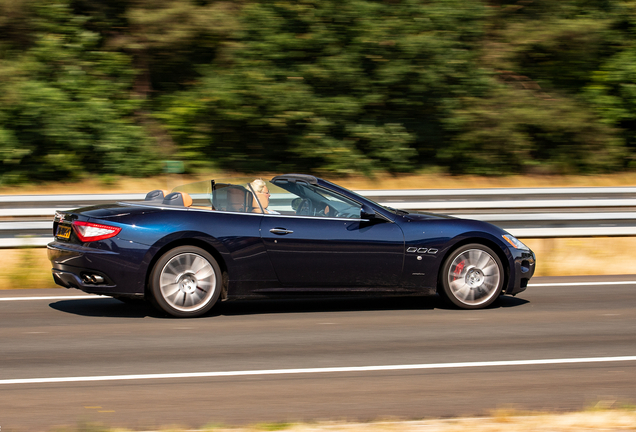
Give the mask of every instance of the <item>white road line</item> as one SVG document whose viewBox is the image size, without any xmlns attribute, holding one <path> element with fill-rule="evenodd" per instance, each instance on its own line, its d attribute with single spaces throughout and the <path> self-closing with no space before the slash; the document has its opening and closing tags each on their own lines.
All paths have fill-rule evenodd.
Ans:
<svg viewBox="0 0 636 432">
<path fill-rule="evenodd" d="M 536 284 L 532 283 L 528 284 L 528 287 L 542 287 L 553 286 L 557 287 L 561 286 L 565 287 L 566 286 L 585 286 L 608 285 L 636 285 L 636 281 L 608 281 L 604 282 L 579 282 L 557 283 L 538 283 Z"/>
<path fill-rule="evenodd" d="M 25 297 L 27 296 L 21 297 L 13 297 L 1 298 L 0 296 L 0 301 L 16 301 L 37 300 L 58 300 L 81 299 L 86 299 L 105 298 L 109 298 L 111 297 L 106 297 L 95 295 L 78 295 L 76 296 L 47 296 Z"/>
<path fill-rule="evenodd" d="M 636 361 L 636 356 L 620 356 L 618 357 L 604 357 L 582 358 L 523 360 L 447 363 L 396 365 L 351 367 L 284 369 L 207 372 L 152 374 L 126 375 L 98 376 L 68 377 L 40 378 L 14 379 L 0 380 L 0 385 L 17 384 L 31 384 L 104 381 L 188 378 L 228 377 L 241 376 L 274 375 L 328 373 L 365 372 L 411 370 L 453 368 L 492 367 L 538 365 L 573 364 Z"/>
</svg>

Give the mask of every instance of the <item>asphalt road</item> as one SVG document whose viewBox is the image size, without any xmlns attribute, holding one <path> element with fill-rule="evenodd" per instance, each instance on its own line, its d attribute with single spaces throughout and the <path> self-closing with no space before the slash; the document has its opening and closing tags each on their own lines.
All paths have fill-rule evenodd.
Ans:
<svg viewBox="0 0 636 432">
<path fill-rule="evenodd" d="M 636 276 L 577 278 L 535 278 L 528 290 L 515 298 L 506 297 L 495 307 L 474 312 L 449 309 L 436 298 L 396 298 L 254 301 L 219 304 L 207 317 L 190 320 L 166 318 L 149 307 L 128 305 L 106 297 L 7 300 L 14 297 L 83 296 L 82 292 L 64 289 L 0 291 L 0 431 L 50 430 L 62 426 L 74 427 L 85 422 L 147 430 L 172 424 L 192 428 L 206 425 L 339 419 L 361 420 L 483 415 L 501 407 L 523 410 L 574 410 L 597 404 L 636 403 Z M 635 281 L 627 284 L 610 284 L 617 281 Z"/>
</svg>

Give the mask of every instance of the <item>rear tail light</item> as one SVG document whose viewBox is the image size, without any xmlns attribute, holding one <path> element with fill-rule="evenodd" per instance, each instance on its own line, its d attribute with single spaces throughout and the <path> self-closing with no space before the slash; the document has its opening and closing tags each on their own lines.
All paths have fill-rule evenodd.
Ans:
<svg viewBox="0 0 636 432">
<path fill-rule="evenodd" d="M 83 242 L 87 242 L 107 239 L 116 236 L 121 230 L 121 228 L 112 226 L 80 221 L 73 221 L 73 227 L 79 239 Z"/>
</svg>

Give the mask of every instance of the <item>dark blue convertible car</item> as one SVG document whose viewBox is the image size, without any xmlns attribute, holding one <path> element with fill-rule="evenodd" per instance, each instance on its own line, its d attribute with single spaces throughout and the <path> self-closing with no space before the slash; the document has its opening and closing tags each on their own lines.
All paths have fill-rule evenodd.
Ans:
<svg viewBox="0 0 636 432">
<path fill-rule="evenodd" d="M 220 300 L 293 296 L 330 296 L 344 294 L 439 295 L 458 307 L 468 309 L 487 307 L 503 294 L 514 295 L 524 290 L 535 270 L 535 257 L 532 251 L 509 233 L 488 223 L 428 213 L 414 213 L 383 206 L 335 184 L 309 175 L 291 174 L 277 176 L 268 181 L 250 179 L 212 180 L 183 185 L 170 192 L 158 190 L 148 193 L 144 201 L 118 203 L 57 212 L 53 224 L 54 241 L 47 246 L 56 284 L 123 300 L 146 299 L 168 314 L 179 317 L 192 317 L 205 314 Z"/>
</svg>

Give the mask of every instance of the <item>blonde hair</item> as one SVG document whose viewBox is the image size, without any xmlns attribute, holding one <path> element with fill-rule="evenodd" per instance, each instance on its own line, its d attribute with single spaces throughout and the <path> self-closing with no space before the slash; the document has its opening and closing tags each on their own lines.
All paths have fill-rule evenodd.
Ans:
<svg viewBox="0 0 636 432">
<path fill-rule="evenodd" d="M 258 193 L 262 193 L 262 192 L 266 185 L 265 181 L 261 179 L 255 179 L 254 181 L 250 183 L 250 185 L 254 191 L 254 192 Z"/>
</svg>

